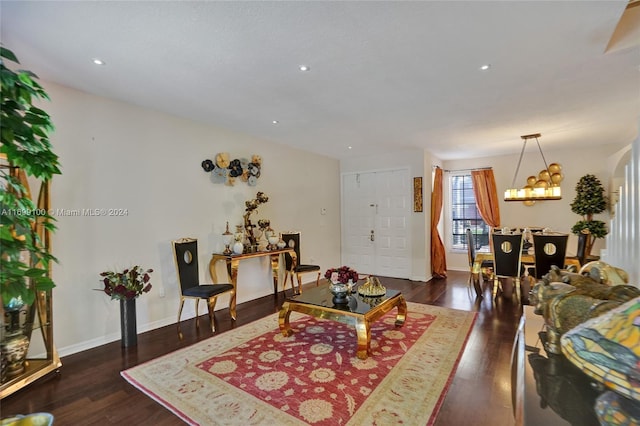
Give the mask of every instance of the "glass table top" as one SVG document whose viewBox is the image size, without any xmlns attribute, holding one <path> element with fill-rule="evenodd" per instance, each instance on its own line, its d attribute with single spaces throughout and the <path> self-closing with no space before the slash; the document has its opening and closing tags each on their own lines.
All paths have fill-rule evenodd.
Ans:
<svg viewBox="0 0 640 426">
<path fill-rule="evenodd" d="M 343 304 L 334 304 L 332 295 L 329 289 L 329 281 L 323 279 L 319 286 L 307 289 L 301 294 L 287 298 L 287 301 L 312 305 L 316 306 L 341 310 L 359 314 L 366 314 L 377 306 L 401 293 L 399 290 L 387 289 L 386 294 L 380 297 L 366 297 L 362 296 L 357 293 L 357 285 L 364 283 L 364 280 L 360 280 L 354 287 L 354 292 L 347 297 L 347 303 Z"/>
</svg>

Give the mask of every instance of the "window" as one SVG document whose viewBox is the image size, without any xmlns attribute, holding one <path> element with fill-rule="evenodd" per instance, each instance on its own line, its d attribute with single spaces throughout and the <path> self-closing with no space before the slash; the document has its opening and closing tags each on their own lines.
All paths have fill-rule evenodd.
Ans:
<svg viewBox="0 0 640 426">
<path fill-rule="evenodd" d="M 489 227 L 482 218 L 477 208 L 470 174 L 464 175 L 453 175 L 450 177 L 451 181 L 451 191 L 452 245 L 452 249 L 467 251 L 466 228 L 470 228 L 474 237 L 476 250 L 484 248 L 488 250 L 489 244 Z"/>
</svg>

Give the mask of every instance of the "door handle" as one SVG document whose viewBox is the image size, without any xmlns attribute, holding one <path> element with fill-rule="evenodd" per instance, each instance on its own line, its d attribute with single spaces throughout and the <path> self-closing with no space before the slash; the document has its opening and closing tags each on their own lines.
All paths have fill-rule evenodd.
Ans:
<svg viewBox="0 0 640 426">
<path fill-rule="evenodd" d="M 376 240 L 375 239 L 374 230 L 371 230 L 370 239 L 372 242 Z"/>
</svg>

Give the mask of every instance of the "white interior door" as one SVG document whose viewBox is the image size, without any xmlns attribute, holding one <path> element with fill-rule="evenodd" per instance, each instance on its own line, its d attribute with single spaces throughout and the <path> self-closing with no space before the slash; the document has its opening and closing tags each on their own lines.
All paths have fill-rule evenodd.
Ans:
<svg viewBox="0 0 640 426">
<path fill-rule="evenodd" d="M 342 214 L 343 220 L 342 263 L 350 266 L 361 273 L 372 273 L 375 263 L 375 248 L 371 240 L 371 230 L 375 230 L 375 175 L 368 173 L 362 174 L 343 175 L 343 185 Z"/>
<path fill-rule="evenodd" d="M 409 221 L 411 212 L 410 183 L 408 170 L 381 171 L 343 175 L 342 184 L 343 237 L 342 248 L 343 263 L 352 267 L 361 273 L 409 279 L 411 268 Z"/>
</svg>

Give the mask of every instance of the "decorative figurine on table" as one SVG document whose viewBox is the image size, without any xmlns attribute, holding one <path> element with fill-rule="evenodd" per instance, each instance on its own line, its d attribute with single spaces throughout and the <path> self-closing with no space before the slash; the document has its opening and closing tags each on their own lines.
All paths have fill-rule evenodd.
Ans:
<svg viewBox="0 0 640 426">
<path fill-rule="evenodd" d="M 262 192 L 258 192 L 255 199 L 251 200 L 245 202 L 246 207 L 244 217 L 244 226 L 249 240 L 249 244 L 252 251 L 255 251 L 257 248 L 257 241 L 256 237 L 254 233 L 254 227 L 256 226 L 251 223 L 250 216 L 254 211 L 257 211 L 258 206 L 267 202 L 268 202 L 269 198 Z"/>
<path fill-rule="evenodd" d="M 635 298 L 598 317 L 589 320 L 571 330 L 562 336 L 561 341 L 562 352 L 568 360 L 589 376 L 601 383 L 613 393 L 606 393 L 600 396 L 596 405 L 596 411 L 601 420 L 601 424 L 614 425 L 632 425 L 640 422 L 640 338 L 640 298 Z"/>
<path fill-rule="evenodd" d="M 372 297 L 372 298 L 384 296 L 386 293 L 386 288 L 382 285 L 377 277 L 372 277 L 367 278 L 363 284 L 358 288 L 358 292 L 361 296 L 366 297 Z"/>
<path fill-rule="evenodd" d="M 258 251 L 266 251 L 269 245 L 268 240 L 267 230 L 270 229 L 270 220 L 266 219 L 259 219 L 258 222 L 259 235 L 257 237 L 257 243 Z"/>
<path fill-rule="evenodd" d="M 552 266 L 550 272 L 532 288 L 530 296 L 530 303 L 535 306 L 535 313 L 544 316 L 547 332 L 547 338 L 545 342 L 545 349 L 550 353 L 561 354 L 560 339 L 562 335 L 575 327 L 592 318 L 597 317 L 615 308 L 628 301 L 640 296 L 640 289 L 631 285 L 609 285 L 594 279 L 591 273 L 587 274 L 572 273 L 565 270 L 561 270 L 556 266 Z"/>
<path fill-rule="evenodd" d="M 269 243 L 269 244 L 267 248 L 269 250 L 277 250 L 278 248 L 277 244 L 279 240 L 279 237 L 274 234 L 276 233 L 273 234 L 268 236 L 267 239 Z"/>
<path fill-rule="evenodd" d="M 270 225 L 270 221 L 268 221 L 267 227 L 264 233 L 268 242 L 267 250 L 276 250 L 277 248 L 277 243 L 279 239 L 278 235 L 277 234 L 274 229 L 272 229 Z"/>
<path fill-rule="evenodd" d="M 225 246 L 225 248 L 223 252 L 224 255 L 228 255 L 232 254 L 231 246 L 234 241 L 234 234 L 232 234 L 229 230 L 229 224 L 227 220 L 226 225 L 226 229 L 224 233 L 222 234 L 223 238 L 223 242 Z"/>
<path fill-rule="evenodd" d="M 235 241 L 232 248 L 233 249 L 233 253 L 238 254 L 242 254 L 244 251 L 244 245 L 245 233 L 243 230 L 243 225 L 236 225 L 236 232 L 234 235 L 234 239 Z"/>
</svg>

